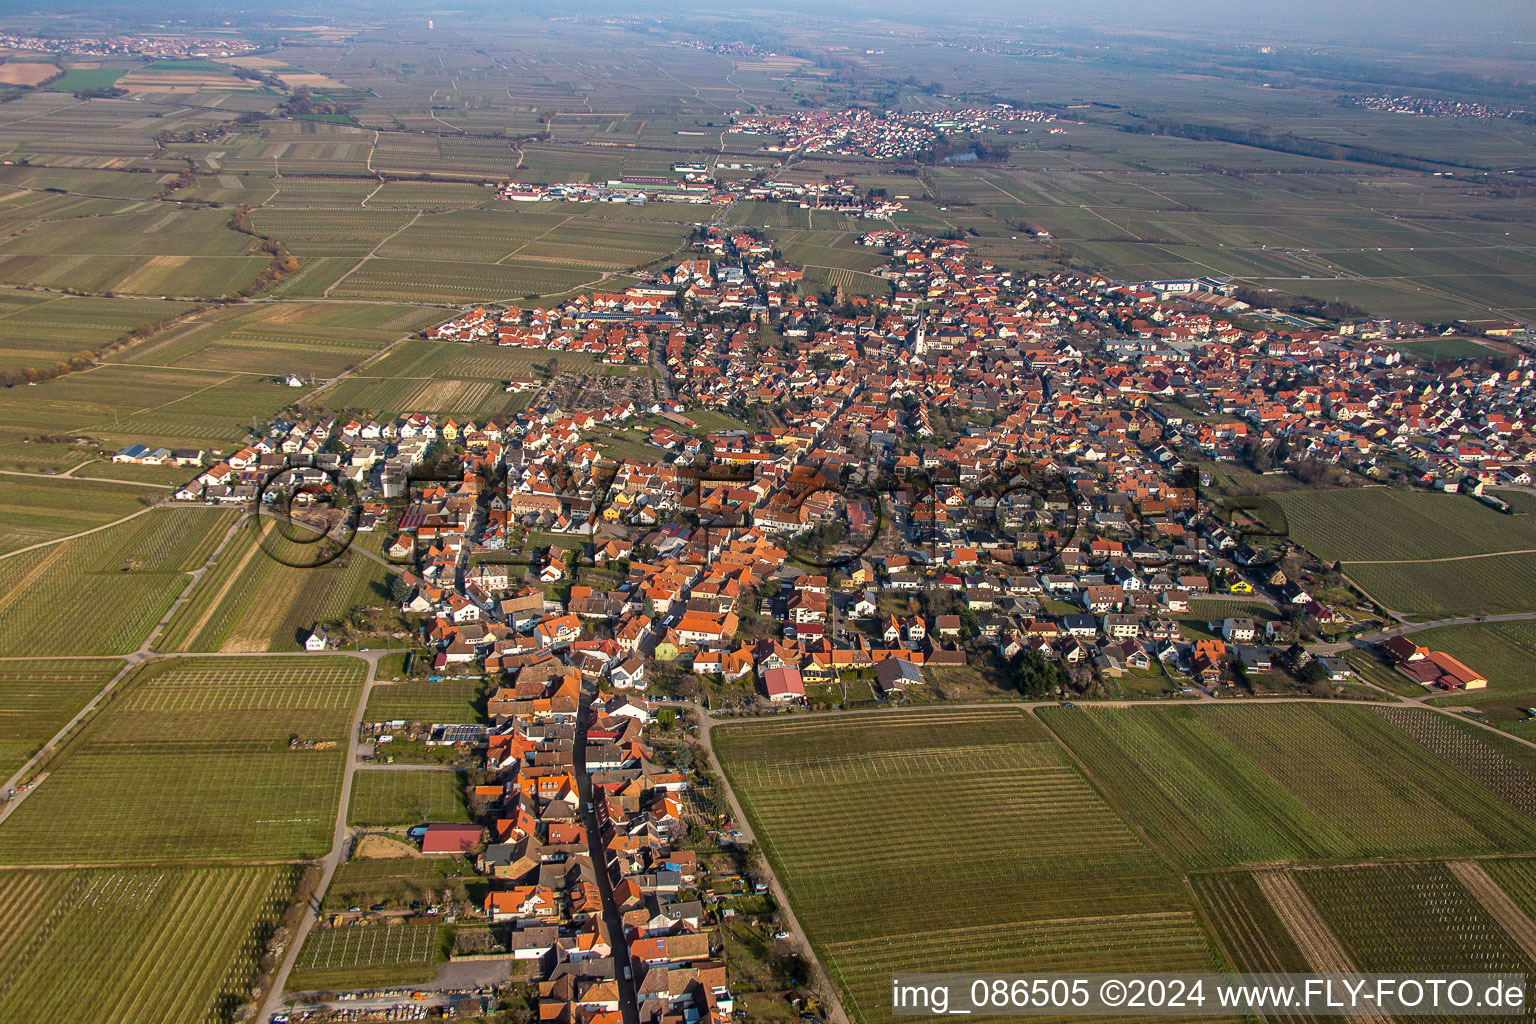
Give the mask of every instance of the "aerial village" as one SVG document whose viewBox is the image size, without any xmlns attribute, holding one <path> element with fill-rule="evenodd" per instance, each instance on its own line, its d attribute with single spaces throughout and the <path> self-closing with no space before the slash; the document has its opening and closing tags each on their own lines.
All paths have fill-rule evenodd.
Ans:
<svg viewBox="0 0 1536 1024">
<path fill-rule="evenodd" d="M 442 344 L 515 346 L 550 353 L 543 375 L 506 381 L 529 400 L 521 411 L 475 423 L 409 412 L 374 420 L 286 419 L 200 472 L 176 498 L 215 503 L 256 502 L 274 474 L 289 474 L 313 496 L 344 480 L 359 494 L 351 526 L 380 536 L 380 553 L 403 569 L 393 597 L 425 655 L 416 671 L 428 678 L 485 678 L 488 722 L 366 722 L 374 758 L 450 757 L 480 773 L 470 795 L 475 823 L 428 823 L 412 833 L 423 854 L 468 857 L 491 886 L 482 904 L 458 911 L 486 922 L 537 993 L 540 1020 L 618 1023 L 619 984 L 634 985 L 645 1022 L 723 1021 L 733 1013 L 733 985 L 711 936 L 727 906 L 708 893 L 751 877 L 753 863 L 700 860 L 732 845 L 729 809 L 712 805 L 692 759 L 692 715 L 781 714 L 808 707 L 873 706 L 1018 691 L 1034 699 L 1195 694 L 1233 698 L 1266 685 L 1344 693 L 1351 666 L 1308 647 L 1365 631 L 1371 612 L 1315 557 L 1226 508 L 1201 465 L 1403 481 L 1499 505 L 1483 485 L 1528 483 L 1536 436 L 1536 365 L 1514 344 L 1505 369 L 1433 368 L 1382 342 L 1422 326 L 1374 320 L 1342 325 L 1250 310 L 1219 280 L 1120 283 L 1067 273 L 1027 278 L 972 254 L 968 243 L 882 229 L 861 240 L 886 254 L 889 297 L 817 296 L 768 241 L 747 231 L 708 228 L 691 258 L 622 293 L 590 293 L 556 308 L 478 307 L 429 331 Z M 1456 659 L 1397 638 L 1382 658 L 1428 690 L 1478 688 L 1487 682 Z M 659 372 L 590 388 L 557 368 L 562 352 Z M 348 641 L 318 629 L 305 646 L 318 651 Z M 621 455 L 604 451 L 615 431 L 634 436 Z M 712 416 L 745 426 L 705 428 Z"/>
<path fill-rule="evenodd" d="M 873 676 L 882 661 L 997 664 L 1028 650 L 1072 669 L 1079 685 L 1159 661 L 1198 687 L 1230 686 L 1245 654 L 1250 668 L 1307 640 L 1348 630 L 1354 616 L 1326 598 L 1328 566 L 1223 518 L 1195 462 L 1400 479 L 1498 505 L 1482 485 L 1528 485 L 1536 432 L 1536 367 L 1518 347 L 1510 370 L 1432 370 L 1380 342 L 1419 326 L 1375 321 L 1329 327 L 1286 314 L 1262 331 L 1233 325 L 1246 307 L 1211 280 L 1118 285 L 1096 277 L 1024 278 L 969 255 L 967 243 L 883 230 L 861 239 L 889 254 L 890 299 L 836 296 L 828 304 L 799 288 L 803 275 L 756 235 L 709 229 L 694 258 L 622 293 L 584 295 L 557 309 L 478 308 L 428 332 L 443 343 L 508 345 L 665 369 L 662 378 L 625 381 L 618 390 L 520 378 L 505 385 L 532 395 L 525 411 L 478 424 L 409 413 L 376 422 L 286 421 L 200 473 L 176 497 L 230 504 L 254 500 L 261 480 L 282 468 L 313 484 L 340 473 L 366 495 L 358 528 L 391 530 L 385 552 L 409 566 L 406 611 L 421 616 L 439 667 L 471 664 L 498 671 L 506 659 L 551 649 L 620 689 L 644 692 L 658 665 L 671 680 L 754 679 L 762 702 L 806 701 L 804 684 L 835 682 L 843 671 Z M 1222 616 L 1215 636 L 1191 638 L 1179 625 L 1194 601 L 1225 595 L 1237 607 L 1259 600 L 1284 613 L 1257 630 L 1247 616 Z M 650 457 L 604 455 L 603 431 L 640 429 Z M 1027 474 L 1049 474 L 1054 490 L 983 499 Z M 902 676 L 883 682 L 857 688 L 867 699 L 901 698 Z M 704 430 L 689 414 L 736 416 L 747 428 Z M 430 455 L 439 477 L 425 487 L 413 480 Z"/>
</svg>

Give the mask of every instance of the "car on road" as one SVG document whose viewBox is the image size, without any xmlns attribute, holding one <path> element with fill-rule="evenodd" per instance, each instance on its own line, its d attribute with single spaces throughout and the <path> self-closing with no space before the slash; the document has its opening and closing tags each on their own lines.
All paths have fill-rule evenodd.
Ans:
<svg viewBox="0 0 1536 1024">
<path fill-rule="evenodd" d="M 781 929 L 773 934 L 773 938 L 777 940 L 786 940 L 791 937 L 791 933 Z"/>
</svg>

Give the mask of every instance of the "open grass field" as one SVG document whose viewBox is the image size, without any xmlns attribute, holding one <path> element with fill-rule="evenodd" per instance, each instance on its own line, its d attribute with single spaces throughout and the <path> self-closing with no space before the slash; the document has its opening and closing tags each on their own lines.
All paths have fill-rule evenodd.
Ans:
<svg viewBox="0 0 1536 1024">
<path fill-rule="evenodd" d="M 293 894 L 297 871 L 290 867 L 152 867 L 67 870 L 0 870 L 0 959 L 8 966 L 0 985 L 0 1020 L 8 1024 L 77 1018 L 83 996 L 89 993 L 90 1019 L 108 1024 L 138 1024 L 145 1021 L 186 1024 L 228 1020 L 246 1000 L 259 972 L 257 959 Z"/>
<path fill-rule="evenodd" d="M 417 983 L 431 980 L 437 964 L 446 959 L 443 949 L 441 925 L 427 924 L 374 925 L 316 929 L 307 939 L 288 984 L 290 992 L 329 988 L 352 988 Z"/>
<path fill-rule="evenodd" d="M 483 890 L 490 886 L 484 876 L 478 875 L 469 861 L 458 857 L 426 857 L 417 856 L 386 859 L 352 859 L 340 864 L 324 897 L 322 908 L 327 913 L 344 911 L 353 906 L 369 907 L 381 901 L 402 909 L 414 903 L 483 902 Z"/>
<path fill-rule="evenodd" d="M 302 545 L 285 544 L 270 519 L 259 526 L 251 519 L 195 588 L 168 626 L 158 647 L 168 651 L 244 653 L 299 650 L 303 639 L 316 624 L 341 621 L 355 606 L 385 604 L 388 569 L 356 553 L 347 553 L 324 565 L 308 568 L 278 562 L 268 554 L 272 549 L 299 563 L 310 554 Z M 260 531 L 267 531 L 264 548 Z"/>
<path fill-rule="evenodd" d="M 92 534 L 0 560 L 0 612 L 8 626 L 0 634 L 0 652 L 7 656 L 125 654 L 136 650 L 188 583 L 187 573 L 203 564 L 234 520 L 234 511 L 202 508 L 166 508 Z"/>
<path fill-rule="evenodd" d="M 1536 817 L 1498 778 L 1498 769 L 1485 766 L 1501 755 L 1531 770 L 1531 759 L 1522 753 L 1477 748 L 1479 738 L 1427 724 L 1425 743 L 1395 721 L 1362 706 L 1293 705 L 1122 709 L 1044 709 L 1040 716 L 1073 751 L 1114 802 L 1161 847 L 1191 869 L 1233 865 L 1536 851 Z M 1446 719 L 1452 730 L 1472 728 Z M 1399 714 L 1433 716 L 1429 710 Z"/>
<path fill-rule="evenodd" d="M 355 780 L 348 813 L 348 824 L 361 827 L 413 826 L 432 821 L 469 822 L 463 779 L 458 772 L 434 770 L 397 770 L 381 768 L 359 772 Z"/>
<path fill-rule="evenodd" d="M 102 68 L 70 68 L 58 79 L 46 86 L 50 90 L 66 92 L 109 88 L 126 73 L 124 69 Z"/>
<path fill-rule="evenodd" d="M 485 720 L 485 685 L 472 681 L 447 680 L 440 682 L 411 681 L 376 685 L 372 691 L 365 711 L 365 721 L 388 721 L 399 720 L 441 723 L 477 723 Z"/>
<path fill-rule="evenodd" d="M 365 673 L 361 660 L 320 656 L 311 658 L 181 659 L 150 666 L 107 706 L 51 766 L 48 778 L 0 826 L 0 863 L 23 864 L 239 861 L 311 858 L 329 848 L 351 718 Z M 314 748 L 290 747 L 293 735 Z"/>
<path fill-rule="evenodd" d="M 122 668 L 124 663 L 115 659 L 15 661 L 0 662 L 0 777 L 8 777 L 39 749 Z"/>
<path fill-rule="evenodd" d="M 6 478 L 0 492 L 0 552 L 10 551 L 96 527 L 143 509 L 146 501 L 158 500 L 165 493 L 156 488 L 49 477 L 28 478 L 11 476 Z"/>
<path fill-rule="evenodd" d="M 1213 957 L 1176 875 L 1102 801 L 1037 722 L 1011 710 L 960 710 L 717 727 L 713 735 L 718 757 L 818 954 L 843 994 L 845 1008 L 859 1022 L 888 1019 L 890 972 L 917 963 L 935 971 L 977 969 L 1005 962 L 1018 971 L 1087 969 L 1092 963 L 1188 971 L 1213 968 Z M 932 827 L 912 828 L 917 808 L 943 808 Z M 928 857 L 937 835 L 945 853 Z"/>
</svg>

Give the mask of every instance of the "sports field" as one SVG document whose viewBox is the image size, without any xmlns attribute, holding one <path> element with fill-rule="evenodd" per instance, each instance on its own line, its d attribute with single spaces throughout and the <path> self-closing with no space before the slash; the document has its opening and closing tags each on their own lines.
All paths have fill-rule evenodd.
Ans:
<svg viewBox="0 0 1536 1024">
<path fill-rule="evenodd" d="M 920 964 L 933 971 L 984 970 L 1004 962 L 1014 971 L 1084 969 L 1113 962 L 1119 969 L 1212 970 L 1215 961 L 1178 878 L 1102 800 L 1039 723 L 1014 710 L 957 710 L 717 727 L 713 734 L 717 754 L 815 949 L 842 993 L 846 1010 L 858 1021 L 888 1020 L 890 972 Z"/>
<path fill-rule="evenodd" d="M 1522 748 L 1494 749 L 1469 726 L 1428 711 L 1306 704 L 1267 706 L 1043 709 L 1040 716 L 1072 750 L 1112 802 L 1164 850 L 1191 869 L 1231 865 L 1536 852 L 1536 807 L 1519 795 L 1522 778 L 1536 784 L 1536 761 Z"/>
<path fill-rule="evenodd" d="M 182 659 L 150 665 L 107 706 L 51 766 L 48 777 L 0 826 L 0 864 L 28 864 L 283 860 L 316 857 L 330 846 L 350 721 L 360 690 L 365 666 L 356 659 L 318 656 L 298 659 L 259 658 Z"/>
<path fill-rule="evenodd" d="M 259 974 L 257 959 L 291 899 L 298 873 L 294 867 L 178 867 L 156 866 L 55 870 L 0 870 L 0 956 L 7 968 L 0 986 L 0 1020 L 8 1024 L 80 1018 L 82 998 L 90 998 L 89 1019 L 106 1024 L 200 1024 L 231 1019 Z"/>
</svg>

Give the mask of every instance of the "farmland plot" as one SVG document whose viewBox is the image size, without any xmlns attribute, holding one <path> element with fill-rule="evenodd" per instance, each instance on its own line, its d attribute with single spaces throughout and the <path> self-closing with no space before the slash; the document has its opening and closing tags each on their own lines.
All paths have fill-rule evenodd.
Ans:
<svg viewBox="0 0 1536 1024">
<path fill-rule="evenodd" d="M 0 609 L 9 627 L 0 636 L 0 655 L 127 654 L 140 645 L 188 582 L 186 574 L 206 560 L 238 514 L 229 510 L 180 507 L 160 509 L 108 529 L 0 560 Z"/>
<path fill-rule="evenodd" d="M 1512 804 L 1488 782 L 1446 760 L 1367 707 L 1291 704 L 1267 706 L 1125 709 L 1045 709 L 1040 716 L 1068 744 L 1115 801 L 1162 846 L 1190 867 L 1402 856 L 1536 851 L 1536 819 Z"/>
<path fill-rule="evenodd" d="M 83 734 L 52 765 L 47 779 L 0 826 L 0 864 L 121 863 L 178 860 L 256 860 L 309 858 L 330 847 L 348 731 L 364 672 L 363 663 L 351 658 L 257 659 L 183 659 L 151 665 L 94 719 Z"/>
<path fill-rule="evenodd" d="M 389 721 L 398 720 L 440 723 L 476 723 L 484 721 L 484 686 L 475 682 L 447 680 L 439 682 L 424 682 L 380 683 L 372 689 L 365 713 L 365 721 Z"/>
<path fill-rule="evenodd" d="M 152 488 L 69 480 L 61 477 L 28 479 L 9 477 L 0 493 L 0 552 L 13 550 L 99 526 L 143 509 L 145 498 L 153 500 L 165 493 Z"/>
<path fill-rule="evenodd" d="M 1111 962 L 1126 969 L 1155 964 L 1164 971 L 1210 969 L 1214 960 L 1177 879 L 1099 798 L 1035 721 L 1008 711 L 944 711 L 808 722 L 723 727 L 713 733 L 722 764 L 802 923 L 856 1020 L 886 1020 L 892 969 L 959 970 L 1006 963 L 1016 970 L 1071 970 Z M 922 829 L 910 827 L 915 808 L 942 808 L 944 813 Z M 937 834 L 946 854 L 927 858 Z"/>
<path fill-rule="evenodd" d="M 1495 920 L 1462 885 L 1445 863 L 1430 863 L 1295 871 L 1294 877 L 1346 947 L 1355 965 L 1363 972 L 1456 970 L 1474 972 L 1531 972 L 1536 967 Z"/>
<path fill-rule="evenodd" d="M 291 561 L 300 562 L 310 554 L 303 545 L 285 545 L 269 520 L 261 527 L 248 523 L 203 578 L 169 624 L 159 647 L 166 650 L 239 653 L 297 649 L 302 637 L 317 624 L 342 620 L 355 606 L 382 602 L 388 569 L 352 551 L 313 569 L 276 562 L 267 552 L 291 548 Z M 264 548 L 259 532 L 268 531 Z"/>
<path fill-rule="evenodd" d="M 123 662 L 115 659 L 61 660 L 0 662 L 0 777 L 7 777 L 29 758 L 123 667 Z"/>
<path fill-rule="evenodd" d="M 80 1019 L 82 993 L 90 992 L 89 1020 L 103 1024 L 196 1024 L 227 1019 L 249 996 L 265 939 L 281 917 L 295 887 L 298 872 L 293 867 L 158 867 L 0 872 L 0 961 L 8 965 L 0 980 L 0 1023 Z"/>
<path fill-rule="evenodd" d="M 421 982 L 430 980 L 437 964 L 443 960 L 441 927 L 436 924 L 405 924 L 340 927 L 316 929 L 307 939 L 288 984 L 290 990 L 341 988 Z"/>
<path fill-rule="evenodd" d="M 1405 489 L 1371 488 L 1323 492 L 1308 490 L 1290 492 L 1278 498 L 1288 517 L 1291 538 L 1326 561 L 1343 560 L 1423 559 L 1536 548 L 1536 528 L 1528 518 L 1502 515 L 1466 496 Z M 1460 563 L 1463 570 L 1473 563 Z"/>
<path fill-rule="evenodd" d="M 355 779 L 348 815 L 349 824 L 362 827 L 392 827 L 434 821 L 469 822 L 463 780 L 457 772 L 431 769 L 407 770 L 378 769 L 359 772 Z"/>
</svg>

